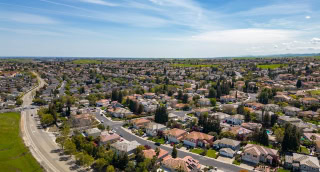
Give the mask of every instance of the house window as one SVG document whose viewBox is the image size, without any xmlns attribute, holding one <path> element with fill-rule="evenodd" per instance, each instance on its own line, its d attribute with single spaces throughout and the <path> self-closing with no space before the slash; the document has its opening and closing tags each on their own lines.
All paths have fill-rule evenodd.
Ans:
<svg viewBox="0 0 320 172">
<path fill-rule="evenodd" d="M 250 156 L 250 153 L 247 153 L 248 156 Z"/>
<path fill-rule="evenodd" d="M 255 155 L 252 156 L 255 158 L 257 158 L 257 156 Z"/>
</svg>

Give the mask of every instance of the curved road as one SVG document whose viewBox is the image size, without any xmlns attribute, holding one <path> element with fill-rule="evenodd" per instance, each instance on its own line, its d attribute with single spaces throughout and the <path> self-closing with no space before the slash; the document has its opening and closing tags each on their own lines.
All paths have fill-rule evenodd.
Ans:
<svg viewBox="0 0 320 172">
<path fill-rule="evenodd" d="M 189 152 L 182 151 L 178 149 L 178 157 L 182 158 L 186 156 L 190 156 L 195 159 L 198 160 L 203 165 L 216 167 L 220 170 L 222 170 L 228 172 L 237 172 L 243 169 L 235 165 L 226 163 L 216 160 L 212 159 L 199 155 L 194 154 Z M 125 139 L 129 141 L 136 141 L 142 145 L 150 145 L 154 150 L 157 146 L 154 145 L 154 143 L 143 139 L 131 133 L 130 133 L 122 128 L 122 122 L 115 122 L 111 121 L 105 117 L 100 115 L 96 114 L 96 118 L 100 120 L 100 121 L 103 120 L 105 126 L 109 126 L 116 131 L 117 134 L 122 136 Z M 160 147 L 170 153 L 172 152 L 172 148 L 170 146 L 170 148 L 166 146 L 161 145 Z"/>
<path fill-rule="evenodd" d="M 54 137 L 47 132 L 43 130 L 38 128 L 40 123 L 39 119 L 37 116 L 37 109 L 31 106 L 34 92 L 41 88 L 45 85 L 45 81 L 36 74 L 39 82 L 39 85 L 35 88 L 27 93 L 23 97 L 23 102 L 21 114 L 21 130 L 23 139 L 25 143 L 29 148 L 31 152 L 38 162 L 43 166 L 46 171 L 59 172 L 71 171 L 70 167 L 73 163 L 69 161 L 60 161 L 59 151 L 58 153 L 59 147 L 55 142 Z"/>
</svg>

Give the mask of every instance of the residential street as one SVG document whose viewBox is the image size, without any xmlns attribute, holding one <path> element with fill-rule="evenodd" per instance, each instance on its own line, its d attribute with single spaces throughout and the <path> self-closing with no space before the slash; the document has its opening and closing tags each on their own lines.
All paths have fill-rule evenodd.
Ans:
<svg viewBox="0 0 320 172">
<path fill-rule="evenodd" d="M 224 171 L 229 172 L 231 171 L 236 172 L 243 169 L 232 164 L 228 164 L 199 155 L 183 151 L 182 151 L 178 149 L 178 157 L 182 158 L 186 156 L 190 156 L 195 159 L 199 160 L 200 164 L 208 166 L 212 166 Z M 105 117 L 100 115 L 96 115 L 96 118 L 100 120 L 100 121 L 103 120 L 105 126 L 109 126 L 116 131 L 117 134 L 122 136 L 124 138 L 129 141 L 133 141 L 135 140 L 142 145 L 148 145 L 152 147 L 154 150 L 157 146 L 154 143 L 143 139 L 133 134 L 126 131 L 121 127 L 123 123 L 121 122 L 113 122 L 109 120 Z M 167 151 L 171 154 L 172 148 L 169 148 L 165 146 L 159 146 L 163 149 Z"/>
</svg>

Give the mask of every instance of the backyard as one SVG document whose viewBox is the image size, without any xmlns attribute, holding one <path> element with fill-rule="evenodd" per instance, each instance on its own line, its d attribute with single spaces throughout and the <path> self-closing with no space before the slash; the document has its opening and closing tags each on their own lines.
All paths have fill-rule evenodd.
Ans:
<svg viewBox="0 0 320 172">
<path fill-rule="evenodd" d="M 11 172 L 23 171 L 27 172 L 31 172 L 43 171 L 40 166 L 29 151 L 25 146 L 21 137 L 20 136 L 19 128 L 20 118 L 20 113 L 2 113 L 0 116 L 0 163 L 1 171 Z"/>
</svg>

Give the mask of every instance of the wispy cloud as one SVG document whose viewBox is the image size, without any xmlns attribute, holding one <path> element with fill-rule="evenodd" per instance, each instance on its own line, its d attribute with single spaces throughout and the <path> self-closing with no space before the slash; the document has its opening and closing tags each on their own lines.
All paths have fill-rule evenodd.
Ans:
<svg viewBox="0 0 320 172">
<path fill-rule="evenodd" d="M 304 13 L 310 13 L 311 11 L 311 10 L 310 6 L 306 3 L 287 3 L 283 4 L 274 4 L 261 7 L 257 7 L 246 11 L 242 11 L 235 14 L 239 15 L 246 16 L 251 16 L 270 15 L 286 15 Z"/>
<path fill-rule="evenodd" d="M 205 41 L 220 42 L 220 43 L 224 42 L 236 44 L 247 44 L 260 43 L 258 44 L 265 43 L 274 43 L 284 41 L 291 40 L 298 36 L 301 33 L 298 31 L 288 30 L 262 29 L 251 28 L 247 29 L 237 29 L 229 30 L 215 31 L 202 33 L 198 35 L 193 36 L 192 39 L 198 41 Z"/>
<path fill-rule="evenodd" d="M 4 12 L 0 12 L 1 16 L 0 18 L 1 18 L 8 21 L 15 22 L 30 24 L 56 24 L 60 23 L 60 22 L 50 17 L 39 15 L 24 13 L 18 13 Z"/>
<path fill-rule="evenodd" d="M 118 6 L 118 4 L 113 3 L 101 0 L 79 0 L 82 2 L 94 4 L 100 5 L 111 6 Z"/>
</svg>

